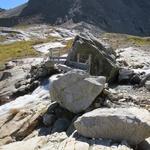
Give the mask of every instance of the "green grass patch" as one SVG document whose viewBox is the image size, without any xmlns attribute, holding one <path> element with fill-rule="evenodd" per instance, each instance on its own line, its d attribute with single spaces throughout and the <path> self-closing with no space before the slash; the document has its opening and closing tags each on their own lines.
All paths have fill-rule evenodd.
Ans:
<svg viewBox="0 0 150 150">
<path fill-rule="evenodd" d="M 101 35 L 101 38 L 105 38 L 103 39 L 108 43 L 115 49 L 122 47 L 136 46 L 140 46 L 144 47 L 145 46 L 149 46 L 150 44 L 150 37 L 142 37 L 129 35 L 125 34 L 113 33 L 103 33 L 105 34 Z"/>
<path fill-rule="evenodd" d="M 143 45 L 150 45 L 150 37 L 145 37 L 145 38 L 133 36 L 129 36 L 128 35 L 127 40 L 135 44 L 140 46 Z"/>
<path fill-rule="evenodd" d="M 5 63 L 8 61 L 21 58 L 34 57 L 39 56 L 40 54 L 40 53 L 36 51 L 33 47 L 34 45 L 41 44 L 49 42 L 54 42 L 58 40 L 58 38 L 54 37 L 50 37 L 52 36 L 48 37 L 46 38 L 48 39 L 40 39 L 29 41 L 19 41 L 9 44 L 1 44 L 0 47 L 0 70 L 3 69 Z M 66 48 L 65 46 L 61 51 L 60 49 L 61 55 L 62 55 L 69 52 L 68 51 L 72 46 L 73 40 L 74 39 L 70 40 L 65 43 L 66 44 Z"/>
<path fill-rule="evenodd" d="M 21 41 L 19 42 L 12 43 L 10 44 L 0 45 L 0 69 L 2 69 L 4 65 L 5 62 L 16 59 L 21 58 L 23 58 L 30 57 L 30 56 L 34 57 L 39 55 L 40 54 L 33 49 L 33 45 L 35 45 L 37 41 Z"/>
<path fill-rule="evenodd" d="M 16 25 L 12 28 L 17 29 L 29 29 L 27 28 L 31 27 L 35 25 L 22 24 L 24 23 Z"/>
<path fill-rule="evenodd" d="M 6 36 L 4 36 L 0 35 L 0 42 L 4 42 L 6 40 Z"/>
</svg>

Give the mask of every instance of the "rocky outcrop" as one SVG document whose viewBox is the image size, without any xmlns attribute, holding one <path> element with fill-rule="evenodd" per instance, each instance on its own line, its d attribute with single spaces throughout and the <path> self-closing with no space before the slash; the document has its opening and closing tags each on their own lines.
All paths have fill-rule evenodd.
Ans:
<svg viewBox="0 0 150 150">
<path fill-rule="evenodd" d="M 119 48 L 116 50 L 117 56 L 118 54 L 117 63 L 118 61 L 123 68 L 123 66 L 131 69 L 142 69 L 144 70 L 149 68 L 149 61 L 150 57 L 149 55 L 149 51 L 143 49 L 139 47 L 135 47 L 134 46 L 130 47 L 124 48 Z"/>
<path fill-rule="evenodd" d="M 140 85 L 142 79 L 142 75 L 140 74 L 134 73 L 134 71 L 130 69 L 122 68 L 119 70 L 118 82 L 121 84 L 131 84 L 136 85 L 134 84 Z"/>
<path fill-rule="evenodd" d="M 10 74 L 12 73 L 5 71 L 1 73 L 0 74 L 0 81 L 2 81 L 7 79 L 13 76 Z"/>
<path fill-rule="evenodd" d="M 2 99 L 11 99 L 11 101 L 14 94 L 15 96 L 13 97 L 16 97 L 20 95 L 25 94 L 28 92 L 30 92 L 35 89 L 34 88 L 32 90 L 30 89 L 31 85 L 30 85 L 31 83 L 33 88 L 33 86 L 31 79 L 27 79 L 26 77 L 27 77 L 30 71 L 31 67 L 31 65 L 40 63 L 38 58 L 26 58 L 28 59 L 23 59 L 17 60 L 13 62 L 10 62 L 6 63 L 6 67 L 5 70 L 0 73 L 0 97 L 2 97 Z M 35 88 L 37 87 L 36 85 Z"/>
<path fill-rule="evenodd" d="M 17 65 L 12 61 L 8 61 L 10 62 L 5 63 L 5 69 L 11 69 Z"/>
<path fill-rule="evenodd" d="M 47 143 L 48 138 L 44 137 L 37 137 L 30 139 L 30 140 L 18 142 L 4 146 L 3 145 L 0 149 L 3 150 L 28 150 L 26 149 L 30 150 L 33 150 L 38 149 L 42 146 Z"/>
<path fill-rule="evenodd" d="M 85 150 L 107 150 L 105 149 L 110 150 L 112 149 L 117 150 L 132 150 L 127 144 L 122 142 L 121 144 L 116 143 L 114 144 L 110 143 L 112 142 L 108 140 L 96 139 L 89 139 L 84 137 L 80 135 L 75 132 L 72 136 L 63 141 L 60 145 L 59 149 L 64 150 L 68 150 L 66 149 L 73 150 L 82 150 L 80 149 Z"/>
<path fill-rule="evenodd" d="M 57 68 L 50 62 L 48 61 L 42 62 L 42 59 L 40 58 L 28 58 L 26 59 L 22 59 L 14 61 L 14 67 L 8 67 L 7 65 L 6 70 L 5 70 L 0 73 L 0 103 L 3 104 L 5 103 L 4 99 L 8 99 L 8 101 L 32 92 L 40 85 L 42 79 L 43 80 L 44 80 L 49 77 L 49 76 L 58 72 Z M 11 63 L 6 63 L 10 65 L 13 63 L 9 62 Z"/>
<path fill-rule="evenodd" d="M 9 97 L 11 97 L 17 90 L 15 86 L 15 84 L 16 84 L 20 81 L 26 80 L 26 77 L 30 69 L 31 68 L 27 65 L 24 65 L 24 68 L 20 66 L 17 66 L 11 69 L 3 71 L 2 73 L 0 86 L 0 96 L 4 98 Z M 25 67 L 25 71 L 24 69 Z"/>
<path fill-rule="evenodd" d="M 2 145 L 16 141 L 24 139 L 27 136 L 32 133 L 32 131 L 36 128 L 39 123 L 41 116 L 43 116 L 45 112 L 46 112 L 49 105 L 50 104 L 46 101 L 44 102 L 40 101 L 42 102 L 36 101 L 38 102 L 33 102 L 35 103 L 25 105 L 24 108 L 17 109 L 10 109 L 9 112 L 2 115 L 0 113 L 0 145 Z"/>
<path fill-rule="evenodd" d="M 132 150 L 127 144 L 122 142 L 121 144 L 115 143 L 116 144 L 112 144 L 110 140 L 106 140 L 96 139 L 94 140 L 83 137 L 75 133 L 70 137 L 68 137 L 65 133 L 61 132 L 63 133 L 57 133 L 50 135 L 46 136 L 36 137 L 29 139 L 25 141 L 18 142 L 7 145 L 1 147 L 1 150 L 27 150 L 25 149 L 32 150 L 36 150 L 34 149 L 43 150 L 82 150 L 96 150 L 94 149 L 101 150 L 105 150 L 105 149 L 109 150 L 113 149 L 114 150 Z"/>
<path fill-rule="evenodd" d="M 47 61 L 43 62 L 37 65 L 31 67 L 30 74 L 32 79 L 36 80 L 48 77 L 54 74 L 59 73 L 57 69 L 51 61 Z"/>
<path fill-rule="evenodd" d="M 19 142 L 14 143 L 10 144 L 0 147 L 1 150 L 27 150 L 25 149 L 32 150 L 36 150 L 34 149 L 42 150 L 46 150 L 47 148 L 50 149 L 57 150 L 59 146 L 62 141 L 68 138 L 66 134 L 64 133 L 55 133 L 55 134 L 47 136 L 36 137 L 30 138 L 30 139 Z"/>
<path fill-rule="evenodd" d="M 63 75 L 57 75 L 55 79 L 53 80 L 54 77 L 50 78 L 51 83 L 52 81 L 50 88 L 50 94 L 52 101 L 56 101 L 63 107 L 74 113 L 78 113 L 83 111 L 87 109 L 92 103 L 95 99 L 102 91 L 104 87 L 105 81 L 106 81 L 105 77 L 99 76 L 98 77 L 90 76 L 85 72 L 80 70 L 73 70 Z"/>
<path fill-rule="evenodd" d="M 76 36 L 71 50 L 69 53 L 66 64 L 69 66 L 70 66 L 70 61 L 74 61 L 77 62 L 77 55 L 80 54 L 81 60 L 85 60 L 86 59 L 88 60 L 89 55 L 91 55 L 91 64 L 89 64 L 90 66 L 90 72 L 92 75 L 101 76 L 106 76 L 107 80 L 108 81 L 110 82 L 116 79 L 116 76 L 118 72 L 118 67 L 117 67 L 115 59 L 116 55 L 114 51 L 107 45 L 99 41 L 91 35 L 82 35 L 80 36 Z"/>
<path fill-rule="evenodd" d="M 75 127 L 80 134 L 86 137 L 95 138 L 100 138 L 117 140 L 118 141 L 125 140 L 131 145 L 136 145 L 143 141 L 150 136 L 150 122 L 149 118 L 150 114 L 147 110 L 135 108 L 130 107 L 132 108 L 126 108 L 106 109 L 98 109 L 91 112 L 87 113 L 80 117 L 79 117 L 75 123 Z"/>
<path fill-rule="evenodd" d="M 140 83 L 140 86 L 144 86 L 146 82 L 150 80 L 150 73 L 148 73 L 148 74 L 144 72 L 144 74 L 145 74 Z"/>
</svg>

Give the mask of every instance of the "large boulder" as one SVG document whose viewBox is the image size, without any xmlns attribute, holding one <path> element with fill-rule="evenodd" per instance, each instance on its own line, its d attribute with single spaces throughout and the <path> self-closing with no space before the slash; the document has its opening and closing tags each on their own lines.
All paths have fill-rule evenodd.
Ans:
<svg viewBox="0 0 150 150">
<path fill-rule="evenodd" d="M 89 59 L 88 58 L 90 54 L 91 56 L 91 62 L 90 71 L 91 75 L 101 76 L 105 76 L 107 77 L 107 81 L 114 81 L 112 80 L 116 79 L 116 75 L 118 72 L 118 66 L 117 68 L 115 57 L 116 59 L 116 53 L 107 45 L 101 42 L 97 39 L 91 35 L 84 35 L 80 36 L 76 36 L 71 50 L 69 53 L 66 64 L 69 66 L 71 65 L 70 62 L 71 61 L 77 61 L 77 55 L 80 54 L 81 60 Z"/>
<path fill-rule="evenodd" d="M 78 113 L 83 111 L 87 109 L 92 103 L 95 99 L 102 91 L 103 90 L 106 79 L 106 78 L 102 76 L 98 76 L 98 77 L 88 75 L 86 72 L 79 70 L 73 70 L 69 72 L 68 73 L 55 76 L 52 76 L 50 79 L 51 85 L 50 90 L 50 94 L 52 101 L 56 101 L 63 107 L 74 113 Z"/>
<path fill-rule="evenodd" d="M 126 140 L 129 144 L 134 145 L 136 145 L 143 141 L 147 138 L 150 137 L 150 114 L 147 110 L 135 108 L 114 108 L 110 109 L 98 109 L 91 112 L 85 114 L 77 119 L 75 123 L 74 122 L 75 127 L 80 134 L 86 137 L 94 138 L 98 138 L 111 139 L 119 141 Z"/>
</svg>

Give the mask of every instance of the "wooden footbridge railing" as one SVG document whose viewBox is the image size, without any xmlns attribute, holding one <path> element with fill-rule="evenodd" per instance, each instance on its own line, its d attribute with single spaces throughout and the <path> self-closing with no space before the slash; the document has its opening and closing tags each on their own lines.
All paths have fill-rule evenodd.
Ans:
<svg viewBox="0 0 150 150">
<path fill-rule="evenodd" d="M 63 54 L 61 57 L 61 53 L 60 50 L 54 50 L 52 51 L 51 49 L 50 53 L 50 57 L 49 55 L 50 62 L 51 61 L 56 64 L 65 64 L 66 60 L 68 62 L 66 63 L 67 65 L 68 66 L 72 68 L 84 70 L 90 73 L 91 68 L 91 64 L 92 56 L 91 54 L 87 55 L 82 55 L 79 53 L 78 52 L 76 60 L 77 61 L 67 60 L 67 56 L 63 56 Z"/>
</svg>

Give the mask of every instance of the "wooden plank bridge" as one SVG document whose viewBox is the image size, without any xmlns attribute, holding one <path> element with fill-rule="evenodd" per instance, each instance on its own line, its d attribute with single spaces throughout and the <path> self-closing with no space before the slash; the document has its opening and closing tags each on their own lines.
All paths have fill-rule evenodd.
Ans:
<svg viewBox="0 0 150 150">
<path fill-rule="evenodd" d="M 91 67 L 92 54 L 91 56 L 89 53 L 88 57 L 86 56 L 87 59 L 86 59 L 81 56 L 84 56 L 79 53 L 77 55 L 76 61 L 67 60 L 67 58 L 67 56 L 61 55 L 61 53 L 59 49 L 58 51 L 56 50 L 51 51 L 53 50 L 50 51 L 50 55 L 49 57 L 50 61 L 51 61 L 55 64 L 67 64 L 68 67 L 71 67 L 73 69 L 79 69 L 87 71 L 89 73 L 90 73 Z M 65 62 L 67 61 L 67 63 Z"/>
</svg>

